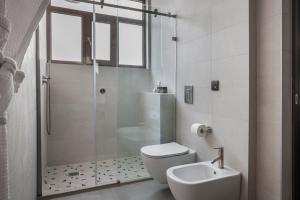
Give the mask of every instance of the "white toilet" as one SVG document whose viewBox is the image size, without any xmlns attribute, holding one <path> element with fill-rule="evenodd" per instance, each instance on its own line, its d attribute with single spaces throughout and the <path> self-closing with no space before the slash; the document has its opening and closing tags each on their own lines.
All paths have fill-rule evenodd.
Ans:
<svg viewBox="0 0 300 200">
<path fill-rule="evenodd" d="M 171 167 L 181 165 L 195 162 L 196 158 L 196 152 L 193 150 L 174 142 L 171 143 L 163 144 L 147 146 L 141 148 L 141 155 L 147 170 L 152 177 L 159 182 L 164 184 L 167 183 L 167 179 L 166 174 L 167 169 Z"/>
</svg>

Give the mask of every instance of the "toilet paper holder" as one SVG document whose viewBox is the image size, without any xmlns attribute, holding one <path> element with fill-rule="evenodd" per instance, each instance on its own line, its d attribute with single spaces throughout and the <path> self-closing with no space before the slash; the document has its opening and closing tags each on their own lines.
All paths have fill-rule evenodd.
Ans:
<svg viewBox="0 0 300 200">
<path fill-rule="evenodd" d="M 191 133 L 195 135 L 198 135 L 200 137 L 204 137 L 208 134 L 211 134 L 213 131 L 211 127 L 204 124 L 198 123 L 194 123 L 193 125 L 192 123 L 191 129 Z"/>
<path fill-rule="evenodd" d="M 212 128 L 210 126 L 206 126 L 205 128 L 200 130 L 200 133 L 205 133 L 209 134 L 212 133 Z"/>
</svg>

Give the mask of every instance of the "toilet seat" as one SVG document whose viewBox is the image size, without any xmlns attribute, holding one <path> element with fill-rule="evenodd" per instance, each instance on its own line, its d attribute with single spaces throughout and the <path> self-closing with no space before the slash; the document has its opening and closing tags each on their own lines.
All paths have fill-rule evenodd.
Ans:
<svg viewBox="0 0 300 200">
<path fill-rule="evenodd" d="M 175 166 L 191 163 L 195 162 L 196 156 L 196 152 L 189 148 L 174 142 L 170 143 L 147 146 L 141 148 L 141 156 L 147 170 L 152 177 L 157 181 L 163 184 L 167 184 L 167 179 L 166 172 L 168 168 Z"/>
<path fill-rule="evenodd" d="M 155 159 L 162 158 L 177 156 L 187 154 L 189 153 L 189 148 L 186 147 L 174 142 L 171 143 L 155 145 L 148 146 L 141 148 L 141 152 L 144 156 L 152 158 L 157 158 Z"/>
</svg>

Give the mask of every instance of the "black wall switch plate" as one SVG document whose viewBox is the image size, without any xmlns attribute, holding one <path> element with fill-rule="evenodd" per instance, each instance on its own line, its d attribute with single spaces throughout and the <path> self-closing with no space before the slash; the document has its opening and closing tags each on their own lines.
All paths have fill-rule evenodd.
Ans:
<svg viewBox="0 0 300 200">
<path fill-rule="evenodd" d="M 219 91 L 220 87 L 219 80 L 214 80 L 212 81 L 211 82 L 211 90 L 214 91 Z"/>
<path fill-rule="evenodd" d="M 184 102 L 187 104 L 193 104 L 193 86 L 189 85 L 191 86 L 184 86 Z"/>
</svg>

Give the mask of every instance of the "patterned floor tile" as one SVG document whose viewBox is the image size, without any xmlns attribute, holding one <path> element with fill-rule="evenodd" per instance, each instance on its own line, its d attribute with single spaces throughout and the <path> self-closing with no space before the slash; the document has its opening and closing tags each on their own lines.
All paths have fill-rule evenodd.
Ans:
<svg viewBox="0 0 300 200">
<path fill-rule="evenodd" d="M 79 190 L 90 188 L 98 186 L 106 185 L 129 182 L 141 180 L 150 178 L 150 176 L 145 168 L 144 164 L 140 156 L 134 156 L 132 157 L 128 157 L 108 160 L 98 161 L 97 164 L 93 162 L 80 163 L 67 165 L 55 166 L 48 167 L 44 176 L 43 181 L 43 195 L 45 196 Z"/>
</svg>

